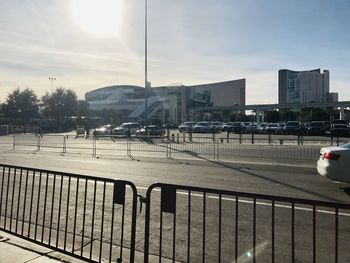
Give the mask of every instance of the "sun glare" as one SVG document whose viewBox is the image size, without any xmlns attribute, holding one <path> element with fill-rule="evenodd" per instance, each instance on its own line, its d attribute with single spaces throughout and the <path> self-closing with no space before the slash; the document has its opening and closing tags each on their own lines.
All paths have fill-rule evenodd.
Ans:
<svg viewBox="0 0 350 263">
<path fill-rule="evenodd" d="M 118 23 L 119 19 L 120 7 L 120 0 L 72 0 L 72 14 L 75 21 L 80 27 L 89 32 L 96 35 L 104 36 L 113 35 L 117 34 Z"/>
</svg>

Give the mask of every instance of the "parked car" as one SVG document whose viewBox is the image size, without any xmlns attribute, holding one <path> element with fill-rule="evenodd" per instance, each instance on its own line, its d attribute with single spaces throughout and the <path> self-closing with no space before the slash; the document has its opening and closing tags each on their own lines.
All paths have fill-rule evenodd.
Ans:
<svg viewBox="0 0 350 263">
<path fill-rule="evenodd" d="M 332 126 L 334 124 L 343 124 L 348 126 L 350 124 L 345 120 L 335 119 L 337 120 L 333 120 L 332 122 Z"/>
<path fill-rule="evenodd" d="M 310 135 L 315 135 L 324 136 L 326 131 L 326 129 L 325 125 L 323 121 L 311 121 L 307 129 L 307 134 Z"/>
<path fill-rule="evenodd" d="M 140 123 L 136 122 L 127 122 L 129 123 L 124 123 L 121 125 L 113 129 L 113 133 L 114 135 L 118 135 L 129 136 L 136 133 L 136 131 L 140 129 L 142 126 Z"/>
<path fill-rule="evenodd" d="M 346 183 L 350 183 L 350 173 L 349 175 L 350 167 L 350 143 L 337 147 L 327 147 L 321 148 L 320 153 L 320 157 L 317 163 L 317 170 L 319 174 L 328 178 L 332 180 Z"/>
<path fill-rule="evenodd" d="M 269 134 L 277 134 L 280 126 L 279 125 L 278 123 L 268 123 L 264 131 L 264 133 Z"/>
<path fill-rule="evenodd" d="M 304 129 L 301 123 L 302 122 L 296 121 L 288 121 L 283 129 L 283 134 L 298 135 L 302 135 L 303 133 L 303 129 Z"/>
<path fill-rule="evenodd" d="M 217 132 L 218 130 L 218 128 L 214 126 L 212 122 L 205 121 L 203 122 L 198 122 L 195 126 L 194 124 L 193 131 L 195 133 L 208 133 Z"/>
<path fill-rule="evenodd" d="M 222 127 L 222 131 L 227 132 L 229 128 L 229 126 L 230 128 L 233 122 L 226 122 L 228 123 L 223 123 Z"/>
<path fill-rule="evenodd" d="M 258 133 L 263 134 L 265 131 L 265 129 L 267 125 L 267 123 L 263 122 L 264 123 L 259 123 L 258 126 Z"/>
<path fill-rule="evenodd" d="M 177 129 L 178 127 L 176 124 L 172 123 L 167 123 L 163 124 L 163 127 L 166 129 Z"/>
<path fill-rule="evenodd" d="M 93 131 L 93 135 L 95 136 L 112 135 L 112 133 L 114 126 L 110 124 L 106 124 L 108 125 L 104 125 L 98 128 Z"/>
<path fill-rule="evenodd" d="M 215 130 L 216 128 L 217 132 L 221 132 L 223 129 L 223 127 L 224 123 L 220 122 L 212 122 L 212 124 Z"/>
<path fill-rule="evenodd" d="M 253 134 L 259 133 L 259 131 L 260 125 L 256 123 L 253 123 L 249 124 L 246 128 L 246 132 L 249 133 L 255 133 Z"/>
<path fill-rule="evenodd" d="M 180 126 L 179 124 L 178 130 L 179 128 L 179 132 L 187 132 L 191 131 L 196 123 L 197 122 L 186 122 L 182 123 Z"/>
<path fill-rule="evenodd" d="M 163 136 L 165 134 L 165 130 L 164 127 L 157 125 L 147 125 L 149 126 L 144 126 L 144 127 L 136 131 L 136 136 L 142 135 L 141 136 L 145 135 L 158 136 Z"/>
<path fill-rule="evenodd" d="M 330 132 L 332 137 L 348 137 L 349 135 L 349 129 L 348 125 L 344 124 L 332 124 Z"/>
<path fill-rule="evenodd" d="M 242 122 L 234 122 L 228 127 L 227 131 L 229 132 L 241 134 L 246 132 L 246 127 L 244 123 Z"/>
</svg>

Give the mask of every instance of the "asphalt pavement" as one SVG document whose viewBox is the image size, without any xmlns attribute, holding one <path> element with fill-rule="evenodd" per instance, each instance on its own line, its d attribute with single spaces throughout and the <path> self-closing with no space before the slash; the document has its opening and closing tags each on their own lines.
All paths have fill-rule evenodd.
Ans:
<svg viewBox="0 0 350 263">
<path fill-rule="evenodd" d="M 85 155 L 40 151 L 12 150 L 3 146 L 0 153 L 1 163 L 20 166 L 44 169 L 108 178 L 128 180 L 136 185 L 138 193 L 144 195 L 147 188 L 155 182 L 196 186 L 226 190 L 329 201 L 349 203 L 350 185 L 333 182 L 317 174 L 315 167 L 316 161 L 306 161 L 275 163 L 270 160 L 247 158 L 242 157 L 230 162 L 217 161 L 193 156 L 191 158 L 173 159 L 150 157 L 115 156 L 111 158 L 95 158 Z M 312 211 L 301 209 L 298 213 L 298 232 L 302 236 L 297 238 L 300 258 L 309 260 L 308 252 L 312 235 L 309 231 L 312 220 Z M 289 238 L 290 212 L 288 207 L 281 207 L 275 210 L 280 214 L 278 225 L 278 230 L 280 234 L 276 239 L 278 251 L 282 251 L 289 247 L 291 243 L 283 241 Z M 242 237 L 239 249 L 239 254 L 244 262 L 250 262 L 251 240 L 251 224 L 240 223 L 239 229 Z M 193 238 L 200 241 L 204 235 L 200 233 L 204 223 L 199 218 L 203 212 L 201 208 L 203 200 L 200 193 L 193 197 L 194 212 L 192 220 L 198 219 L 197 223 L 193 223 L 192 228 Z M 261 261 L 268 261 L 271 244 L 267 237 L 271 229 L 260 223 L 256 228 L 260 235 L 257 244 L 261 251 L 260 256 Z M 216 229 L 218 223 L 215 210 L 218 206 L 217 197 L 208 199 L 207 223 Z M 227 234 L 231 231 L 229 226 L 233 216 L 232 211 L 235 199 L 227 196 L 223 203 L 223 211 L 229 215 L 223 219 L 222 225 L 227 227 Z M 167 225 L 171 220 L 171 215 L 167 215 L 164 236 L 164 256 L 171 257 L 172 229 Z M 183 250 L 186 250 L 186 233 L 180 224 L 178 228 L 177 251 L 177 259 L 185 261 Z M 208 251 L 207 260 L 218 260 L 214 254 L 218 232 L 211 233 L 209 229 L 207 233 L 209 242 L 205 244 Z M 245 200 L 240 204 L 240 215 L 243 222 L 250 222 L 252 216 L 251 201 Z M 266 222 L 272 205 L 260 201 L 258 205 L 257 216 L 258 222 Z M 188 196 L 182 194 L 178 198 L 179 212 L 177 216 L 179 222 L 184 222 L 188 215 L 185 208 Z M 319 238 L 325 239 L 333 233 L 327 231 L 333 227 L 325 211 L 317 218 L 323 223 L 323 229 L 328 229 L 320 234 Z M 43 252 L 38 253 L 32 251 L 32 255 L 25 259 L 16 257 L 13 262 L 28 262 L 28 259 L 42 258 L 44 262 L 63 259 L 48 257 Z M 204 245 L 196 240 L 191 256 L 192 263 L 203 260 L 200 248 Z M 155 224 L 152 228 L 154 236 L 151 251 L 156 254 L 159 248 L 157 244 L 159 226 Z M 323 249 L 327 244 L 322 243 L 318 249 L 320 262 L 329 262 L 326 256 L 329 251 Z M 232 244 L 232 238 L 227 237 L 222 245 L 225 251 L 229 251 Z M 289 251 L 275 256 L 281 262 L 291 256 Z M 138 228 L 142 229 L 144 221 L 144 212 L 138 215 Z M 12 245 L 3 241 L 0 248 L 10 252 Z M 142 233 L 138 233 L 137 249 L 142 250 Z M 233 252 L 225 255 L 223 262 L 232 262 Z M 342 231 L 347 234 L 341 238 L 348 239 L 349 228 L 345 227 Z M 153 221 L 158 223 L 159 217 L 155 210 Z M 346 253 L 341 259 L 346 260 L 350 256 Z M 21 246 L 15 246 L 17 251 L 22 251 Z M 76 259 L 64 259 L 71 263 Z M 349 220 L 346 215 L 342 220 Z M 0 257 L 0 262 L 12 262 L 4 261 Z M 346 248 L 341 247 L 341 252 Z M 310 239 L 304 238 L 309 235 Z"/>
</svg>

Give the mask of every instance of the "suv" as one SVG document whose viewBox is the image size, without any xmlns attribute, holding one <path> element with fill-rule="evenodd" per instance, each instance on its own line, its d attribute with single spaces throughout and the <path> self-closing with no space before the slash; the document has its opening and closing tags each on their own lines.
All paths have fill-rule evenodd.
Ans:
<svg viewBox="0 0 350 263">
<path fill-rule="evenodd" d="M 326 128 L 324 122 L 322 121 L 311 121 L 307 130 L 307 134 L 310 135 L 318 135 L 322 136 L 325 135 Z"/>
</svg>

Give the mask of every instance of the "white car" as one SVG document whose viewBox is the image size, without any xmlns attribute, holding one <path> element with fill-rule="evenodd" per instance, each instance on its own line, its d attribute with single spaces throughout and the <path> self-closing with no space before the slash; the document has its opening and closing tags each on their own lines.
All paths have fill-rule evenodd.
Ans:
<svg viewBox="0 0 350 263">
<path fill-rule="evenodd" d="M 125 136 L 135 134 L 137 130 L 139 130 L 142 126 L 140 123 L 136 122 L 131 122 L 127 123 L 124 123 L 118 127 L 113 129 L 113 134 L 116 135 L 121 135 Z"/>
<path fill-rule="evenodd" d="M 350 143 L 349 143 L 336 147 L 327 147 L 321 148 L 320 153 L 320 157 L 317 163 L 317 170 L 319 174 L 328 178 L 334 181 L 342 182 L 346 183 L 350 183 Z"/>
</svg>

